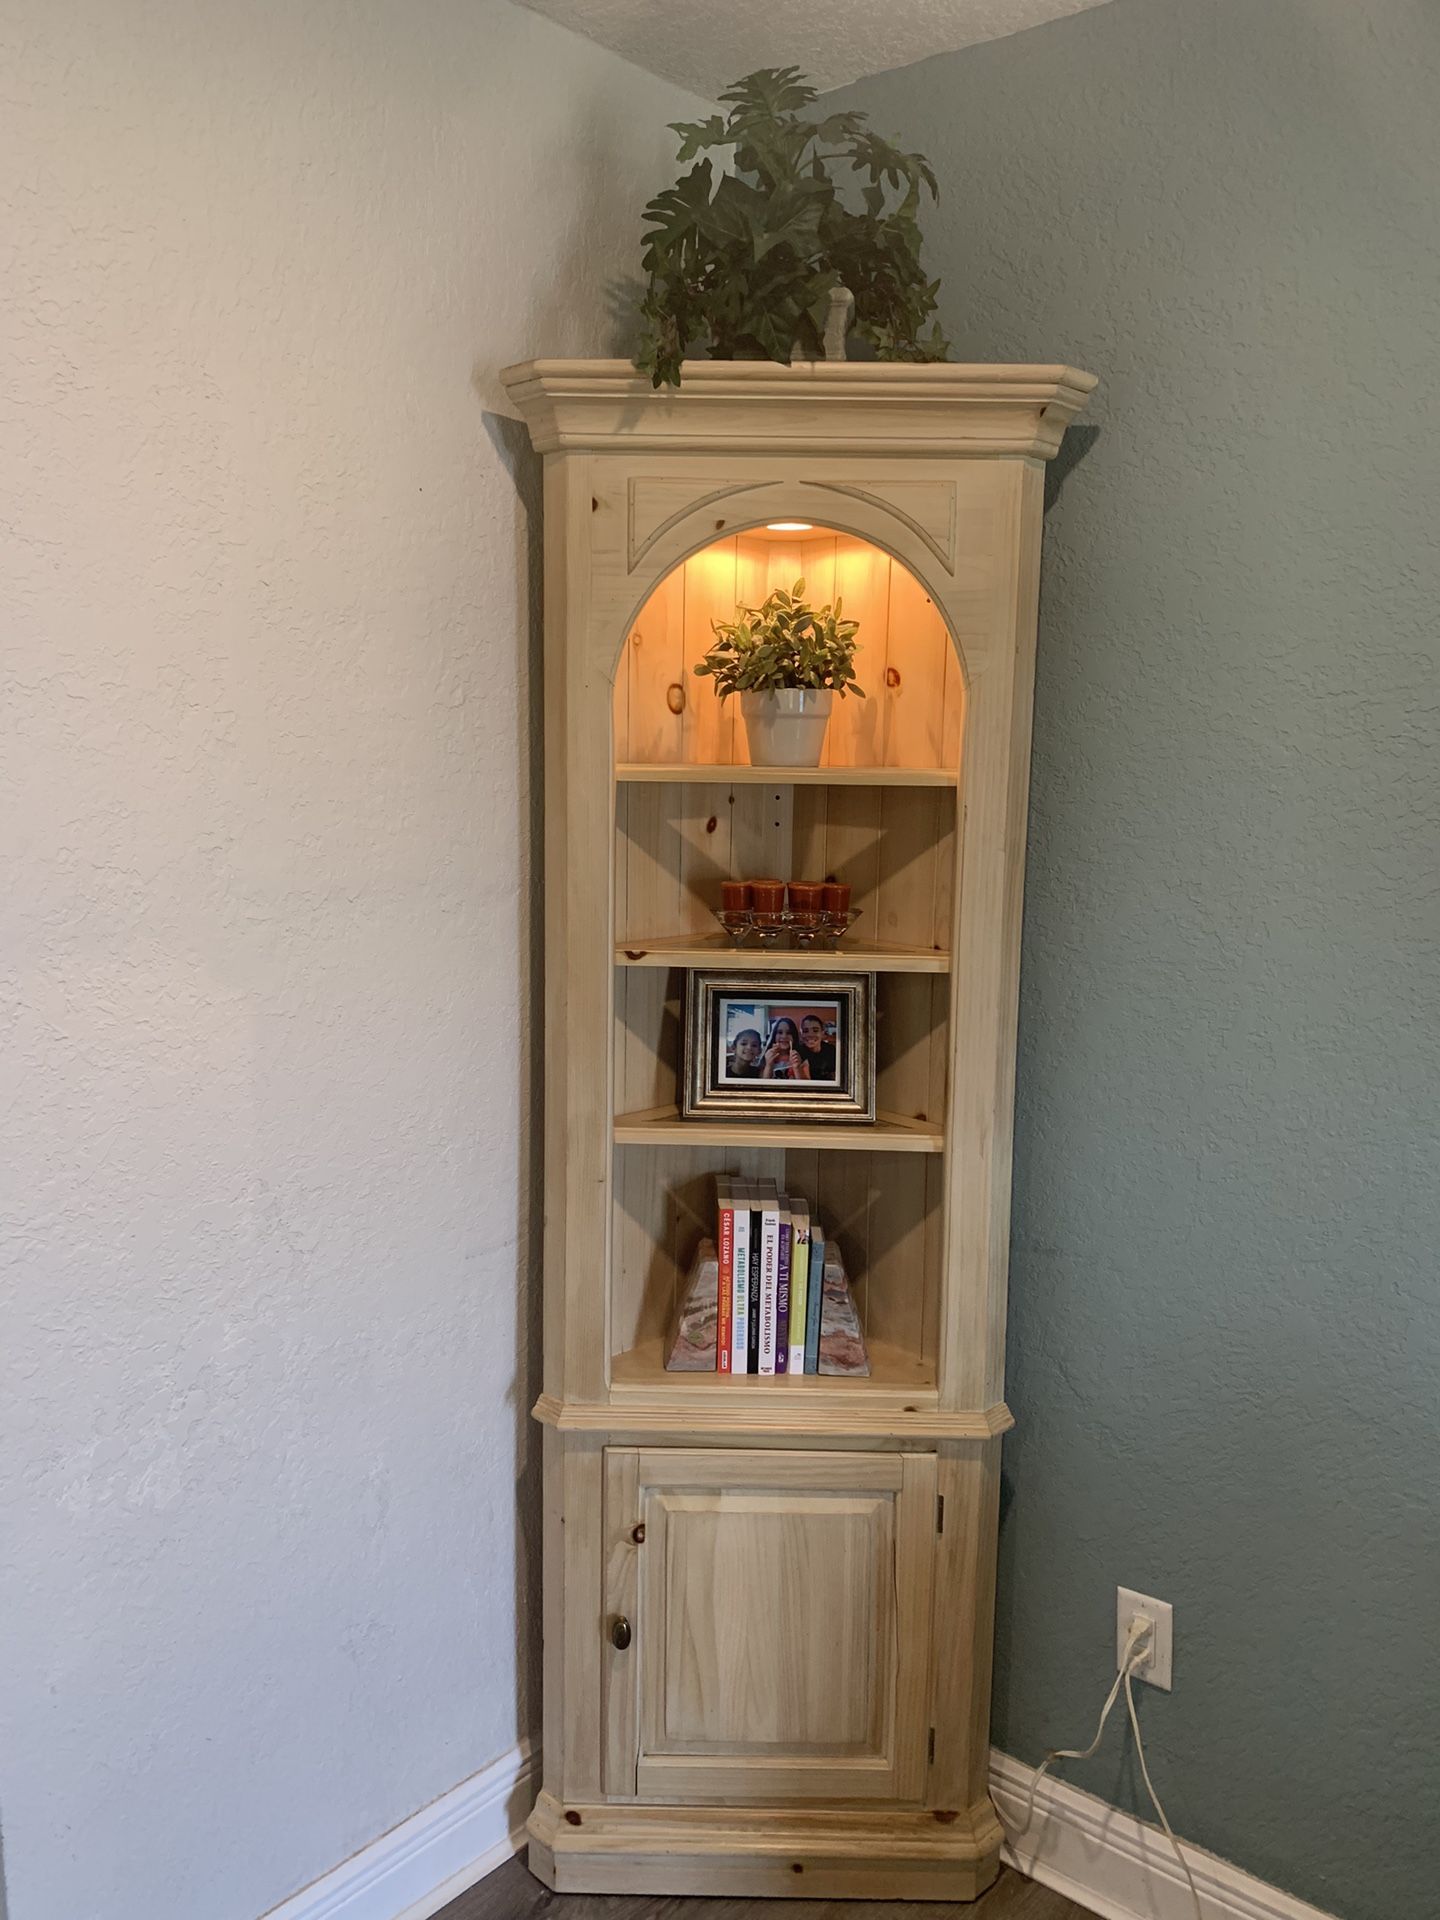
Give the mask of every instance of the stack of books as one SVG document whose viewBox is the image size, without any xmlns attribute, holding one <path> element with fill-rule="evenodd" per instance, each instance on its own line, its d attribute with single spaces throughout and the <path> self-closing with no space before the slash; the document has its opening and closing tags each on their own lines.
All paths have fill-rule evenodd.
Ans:
<svg viewBox="0 0 1440 1920">
<path fill-rule="evenodd" d="M 805 1201 L 779 1193 L 774 1181 L 750 1181 L 723 1175 L 717 1181 L 717 1288 L 716 1369 L 722 1373 L 759 1375 L 814 1374 L 820 1370 L 821 1310 L 824 1290 L 825 1240 Z"/>
</svg>

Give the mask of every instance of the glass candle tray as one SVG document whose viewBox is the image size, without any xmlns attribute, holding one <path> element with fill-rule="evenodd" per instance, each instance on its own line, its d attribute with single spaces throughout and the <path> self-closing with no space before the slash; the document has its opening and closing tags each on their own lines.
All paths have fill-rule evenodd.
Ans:
<svg viewBox="0 0 1440 1920">
<path fill-rule="evenodd" d="M 835 950 L 848 929 L 860 916 L 862 909 L 802 911 L 793 909 L 766 911 L 749 909 L 715 909 L 715 917 L 736 950 L 790 946 L 796 951 Z"/>
</svg>

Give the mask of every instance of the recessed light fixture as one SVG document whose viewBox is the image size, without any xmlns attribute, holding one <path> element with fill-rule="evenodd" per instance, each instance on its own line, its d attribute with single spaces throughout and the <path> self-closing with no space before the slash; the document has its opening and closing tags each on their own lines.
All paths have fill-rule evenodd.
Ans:
<svg viewBox="0 0 1440 1920">
<path fill-rule="evenodd" d="M 795 533 L 813 530 L 813 523 L 803 522 L 796 520 L 783 520 L 767 524 L 766 530 L 779 533 Z"/>
</svg>

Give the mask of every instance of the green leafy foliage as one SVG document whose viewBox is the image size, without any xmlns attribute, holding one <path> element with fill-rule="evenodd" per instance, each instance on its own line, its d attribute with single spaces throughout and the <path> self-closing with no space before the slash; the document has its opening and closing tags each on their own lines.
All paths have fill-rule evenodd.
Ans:
<svg viewBox="0 0 1440 1920">
<path fill-rule="evenodd" d="M 805 580 L 799 578 L 789 592 L 776 588 L 760 607 L 737 606 L 735 620 L 711 622 L 715 638 L 703 660 L 693 669 L 697 676 L 713 676 L 721 699 L 735 692 L 798 688 L 823 689 L 865 697 L 853 674 L 858 622 L 843 619 L 841 599 L 817 611 L 804 601 Z"/>
<path fill-rule="evenodd" d="M 934 318 L 939 282 L 927 280 L 920 262 L 919 209 L 923 193 L 939 198 L 934 173 L 922 156 L 902 152 L 869 129 L 865 114 L 850 111 L 812 120 L 805 113 L 818 96 L 797 68 L 761 69 L 734 83 L 719 96 L 730 111 L 693 123 L 674 123 L 684 175 L 646 206 L 643 263 L 648 276 L 636 364 L 660 384 L 679 384 L 682 360 L 692 344 L 707 339 L 716 358 L 763 356 L 782 362 L 820 356 L 830 292 L 843 284 L 855 295 L 854 327 L 882 359 L 943 360 L 949 347 Z M 732 165 L 717 176 L 710 152 L 729 149 Z M 844 198 L 831 169 L 839 169 L 850 194 Z"/>
</svg>

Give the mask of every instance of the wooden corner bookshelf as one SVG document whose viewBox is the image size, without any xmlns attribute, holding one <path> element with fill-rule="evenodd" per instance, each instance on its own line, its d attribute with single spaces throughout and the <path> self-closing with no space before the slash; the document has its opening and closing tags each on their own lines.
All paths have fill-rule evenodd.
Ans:
<svg viewBox="0 0 1440 1920">
<path fill-rule="evenodd" d="M 1095 382 L 1067 367 L 688 364 L 680 391 L 655 391 L 623 362 L 533 361 L 504 375 L 545 462 L 546 1108 L 545 1425 L 544 1787 L 529 1825 L 531 1869 L 557 1891 L 970 1899 L 995 1877 L 1001 1834 L 987 1791 L 989 1682 L 1000 1443 L 1017 979 L 1044 464 Z M 765 1180 L 806 1198 L 840 1248 L 871 1358 L 868 1377 L 667 1373 L 667 1341 L 721 1173 Z M 679 1048 L 687 973 L 705 968 L 869 973 L 876 1005 L 875 1123 L 682 1118 Z M 692 673 L 715 620 L 799 578 L 860 622 L 860 700 L 838 701 L 819 768 L 752 767 L 738 714 Z M 848 881 L 860 917 L 836 954 L 734 953 L 713 920 L 720 881 L 769 873 Z"/>
</svg>

